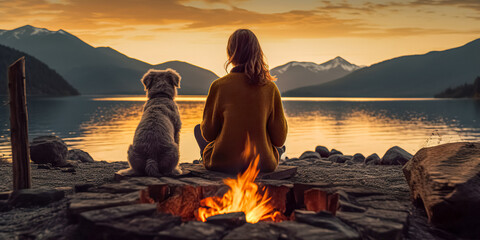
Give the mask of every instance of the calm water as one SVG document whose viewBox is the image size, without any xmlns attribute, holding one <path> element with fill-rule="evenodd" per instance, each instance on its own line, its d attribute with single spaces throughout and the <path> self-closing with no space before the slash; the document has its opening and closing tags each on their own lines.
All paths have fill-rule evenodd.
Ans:
<svg viewBox="0 0 480 240">
<path fill-rule="evenodd" d="M 480 101 L 470 100 L 400 99 L 313 98 L 284 98 L 284 106 L 289 126 L 289 132 L 286 144 L 288 157 L 296 157 L 306 150 L 313 150 L 317 144 L 340 150 L 345 154 L 353 154 L 359 152 L 365 154 L 378 153 L 381 157 L 390 146 L 399 145 L 413 154 L 422 147 L 457 141 L 480 141 Z M 28 102 L 30 139 L 42 135 L 55 134 L 63 138 L 71 148 L 80 148 L 90 153 L 96 160 L 117 161 L 126 161 L 126 153 L 141 115 L 142 106 L 145 100 L 143 96 L 119 96 L 111 97 L 80 96 L 63 98 L 29 98 Z M 181 132 L 181 161 L 191 161 L 199 158 L 199 150 L 193 136 L 193 127 L 201 121 L 205 97 L 180 96 L 177 100 L 183 124 Z M 0 103 L 0 155 L 10 156 L 8 104 L 4 96 Z"/>
</svg>

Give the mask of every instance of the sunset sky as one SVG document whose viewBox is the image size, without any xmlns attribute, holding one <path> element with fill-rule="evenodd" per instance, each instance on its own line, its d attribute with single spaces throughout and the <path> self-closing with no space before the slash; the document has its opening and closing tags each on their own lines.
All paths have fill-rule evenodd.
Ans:
<svg viewBox="0 0 480 240">
<path fill-rule="evenodd" d="M 77 36 L 93 46 L 109 46 L 129 56 L 154 64 L 172 60 L 186 61 L 211 70 L 220 75 L 224 75 L 223 65 L 226 59 L 225 48 L 228 37 L 236 28 L 250 28 L 256 33 L 272 68 L 290 61 L 309 61 L 320 63 L 335 57 L 340 56 L 357 65 L 367 65 L 398 56 L 412 54 L 421 54 L 434 50 L 442 50 L 459 46 L 480 37 L 480 0 L 347 0 L 343 1 L 295 0 L 267 0 L 263 1 L 249 0 L 139 0 L 135 1 L 117 0 L 113 1 L 95 0 L 0 0 L 0 29 L 12 29 L 28 24 L 53 30 L 63 29 Z"/>
</svg>

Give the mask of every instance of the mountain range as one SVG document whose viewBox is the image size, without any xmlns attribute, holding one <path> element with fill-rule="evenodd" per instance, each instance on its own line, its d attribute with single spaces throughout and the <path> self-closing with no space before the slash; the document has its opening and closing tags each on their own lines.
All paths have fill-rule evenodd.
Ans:
<svg viewBox="0 0 480 240">
<path fill-rule="evenodd" d="M 55 71 L 51 69 L 45 64 L 34 57 L 27 54 L 5 46 L 0 45 L 0 87 L 0 95 L 7 95 L 7 68 L 14 62 L 23 56 L 25 56 L 26 87 L 27 95 L 53 96 L 68 96 L 77 95 L 80 93 L 74 88 L 61 76 Z"/>
<path fill-rule="evenodd" d="M 276 83 L 283 96 L 320 97 L 430 97 L 450 87 L 455 87 L 469 82 L 480 74 L 480 38 L 463 46 L 442 51 L 435 51 L 420 55 L 402 56 L 364 67 L 353 64 L 340 57 L 318 64 L 311 62 L 291 62 L 271 69 L 271 74 L 278 78 Z M 46 64 L 61 75 L 69 83 L 83 94 L 144 94 L 143 87 L 139 80 L 146 71 L 151 68 L 161 69 L 172 68 L 178 71 L 182 77 L 180 95 L 207 95 L 210 84 L 219 76 L 206 69 L 182 61 L 172 61 L 154 65 L 129 57 L 109 47 L 93 47 L 65 30 L 52 31 L 27 25 L 13 30 L 0 30 L 0 43 L 31 55 Z"/>
<path fill-rule="evenodd" d="M 144 94 L 144 89 L 139 80 L 149 68 L 162 69 L 170 67 L 178 71 L 182 77 L 181 87 L 178 92 L 184 95 L 196 95 L 207 94 L 210 85 L 218 76 L 210 71 L 185 62 L 173 61 L 156 65 L 152 65 L 127 56 L 109 47 L 93 47 L 75 36 L 63 30 L 53 31 L 28 25 L 16 29 L 0 31 L 0 43 L 27 53 L 39 59 L 54 69 L 71 84 L 83 94 Z"/>
<path fill-rule="evenodd" d="M 447 88 L 469 83 L 478 76 L 480 76 L 480 39 L 478 39 L 459 47 L 442 51 L 434 51 L 421 55 L 416 55 L 404 56 L 391 59 L 357 70 L 341 78 L 322 84 L 299 88 L 284 92 L 283 96 L 324 97 L 431 97 Z"/>
<path fill-rule="evenodd" d="M 274 68 L 269 72 L 273 75 L 277 77 L 276 83 L 281 93 L 282 92 L 288 91 L 296 88 L 320 84 L 335 80 L 363 67 L 351 63 L 340 57 L 337 57 L 321 64 L 317 64 L 312 62 L 299 62 L 293 61 L 283 65 Z"/>
</svg>

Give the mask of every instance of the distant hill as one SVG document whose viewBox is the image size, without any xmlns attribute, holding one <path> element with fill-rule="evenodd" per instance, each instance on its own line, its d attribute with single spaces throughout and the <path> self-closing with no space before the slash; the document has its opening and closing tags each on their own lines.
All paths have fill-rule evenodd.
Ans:
<svg viewBox="0 0 480 240">
<path fill-rule="evenodd" d="M 45 64 L 34 57 L 27 54 L 5 46 L 0 45 L 0 95 L 8 95 L 8 90 L 7 69 L 12 63 L 20 58 L 20 57 L 25 56 L 26 60 L 26 85 L 27 95 L 56 96 L 67 96 L 78 95 L 79 92 L 63 79 L 58 73 L 51 69 Z"/>
<path fill-rule="evenodd" d="M 475 79 L 474 83 L 470 84 L 465 83 L 465 84 L 460 86 L 454 87 L 450 87 L 443 91 L 435 95 L 436 98 L 471 98 L 475 97 L 476 98 L 480 98 L 480 76 Z"/>
<path fill-rule="evenodd" d="M 285 92 L 282 96 L 304 96 L 327 97 L 431 97 L 449 87 L 457 86 L 469 82 L 476 77 L 480 75 L 480 38 L 463 46 L 443 51 L 436 51 L 421 55 L 404 56 L 381 62 L 365 68 L 360 69 L 337 80 L 318 85 L 300 88 Z"/>
<path fill-rule="evenodd" d="M 274 68 L 270 71 L 272 75 L 276 76 L 278 80 L 276 82 L 277 86 L 281 92 L 283 92 L 301 87 L 325 83 L 339 78 L 351 73 L 352 72 L 361 68 L 361 67 L 351 63 L 340 57 L 335 58 L 321 64 L 317 64 L 312 62 L 296 62 L 294 61 Z"/>
<path fill-rule="evenodd" d="M 207 94 L 210 83 L 219 77 L 210 71 L 185 62 L 181 64 L 177 61 L 163 63 L 155 66 L 129 57 L 109 47 L 94 47 L 84 42 L 77 37 L 63 30 L 52 31 L 27 25 L 16 29 L 0 31 L 0 43 L 33 55 L 54 69 L 83 94 L 140 94 L 144 93 L 140 79 L 149 68 L 161 68 L 165 66 L 175 66 L 175 70 L 182 75 L 182 86 L 178 94 L 190 95 L 195 94 Z M 200 85 L 207 87 L 195 88 Z"/>
</svg>

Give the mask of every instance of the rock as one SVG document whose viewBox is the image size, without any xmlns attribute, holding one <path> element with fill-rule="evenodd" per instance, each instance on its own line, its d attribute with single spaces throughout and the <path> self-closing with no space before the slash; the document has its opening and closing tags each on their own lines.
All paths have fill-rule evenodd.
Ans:
<svg viewBox="0 0 480 240">
<path fill-rule="evenodd" d="M 337 212 L 337 217 L 350 226 L 355 228 L 360 234 L 362 239 L 403 239 L 403 230 L 407 222 L 407 218 L 408 214 L 402 212 L 400 216 L 396 216 L 400 212 L 382 210 L 369 209 L 366 213 L 352 212 Z M 402 222 L 395 220 L 399 218 L 404 220 Z"/>
<path fill-rule="evenodd" d="M 360 234 L 362 239 L 403 239 L 403 232 L 408 224 L 408 204 L 403 204 L 397 200 L 394 196 L 386 195 L 382 193 L 376 192 L 371 189 L 351 188 L 342 188 L 336 192 L 340 195 L 339 210 L 335 215 L 350 226 L 355 228 Z"/>
<path fill-rule="evenodd" d="M 293 184 L 293 188 L 294 200 L 293 202 L 297 205 L 294 207 L 298 209 L 300 208 L 304 208 L 306 207 L 305 202 L 305 192 L 310 189 L 315 188 L 319 189 L 321 191 L 322 189 L 326 189 L 326 190 L 332 187 L 332 185 L 328 183 L 321 182 L 305 183 L 298 183 L 298 182 Z"/>
<path fill-rule="evenodd" d="M 179 226 L 177 226 L 170 229 L 159 232 L 157 236 L 156 240 L 184 240 L 182 239 L 189 240 L 212 240 L 221 239 L 226 229 L 221 226 L 203 222 L 195 221 L 191 221 Z"/>
<path fill-rule="evenodd" d="M 62 166 L 66 164 L 66 158 L 68 151 L 67 146 L 64 141 L 60 138 L 53 135 L 47 136 L 42 136 L 34 138 L 30 145 L 30 151 L 31 159 L 34 163 L 41 164 L 45 164 L 50 163 L 54 166 Z"/>
<path fill-rule="evenodd" d="M 350 165 L 356 164 L 352 161 L 354 160 L 347 160 L 345 163 L 345 164 Z"/>
<path fill-rule="evenodd" d="M 305 151 L 299 158 L 300 160 L 311 159 L 317 160 L 321 158 L 319 153 L 312 151 Z"/>
<path fill-rule="evenodd" d="M 97 191 L 112 193 L 125 193 L 136 192 L 147 189 L 147 185 L 158 185 L 167 184 L 167 178 L 163 181 L 159 179 L 151 177 L 138 177 L 134 178 L 130 178 L 117 183 L 110 183 L 99 186 L 96 190 Z"/>
<path fill-rule="evenodd" d="M 315 148 L 315 152 L 319 153 L 322 158 L 326 158 L 329 157 L 330 153 L 330 152 L 327 147 L 322 146 L 318 146 Z"/>
<path fill-rule="evenodd" d="M 246 239 L 257 240 L 263 240 L 280 239 L 281 232 L 274 228 L 270 224 L 263 222 L 259 222 L 255 224 L 247 223 L 229 232 L 223 239 L 228 240 L 242 240 Z"/>
<path fill-rule="evenodd" d="M 90 155 L 90 154 L 82 150 L 78 149 L 72 149 L 68 151 L 67 158 L 69 160 L 75 160 L 83 162 L 94 162 L 94 160 Z"/>
<path fill-rule="evenodd" d="M 291 189 L 293 188 L 293 184 L 288 181 L 272 180 L 261 180 L 257 181 L 262 189 L 264 186 L 270 198 L 269 205 L 284 214 L 287 210 L 287 206 L 290 207 L 295 204 L 293 202 Z"/>
<path fill-rule="evenodd" d="M 341 200 L 339 200 L 339 211 L 348 212 L 365 212 L 366 210 L 366 209 L 360 206 L 358 206 L 347 201 Z"/>
<path fill-rule="evenodd" d="M 329 239 L 356 239 L 354 238 L 346 238 L 345 234 L 341 232 L 325 228 L 318 227 L 307 224 L 294 221 L 283 221 L 283 222 L 272 224 L 273 228 L 282 233 L 281 239 L 299 239 L 306 240 Z"/>
<path fill-rule="evenodd" d="M 221 214 L 212 216 L 207 218 L 207 223 L 210 223 L 223 226 L 229 228 L 234 228 L 242 225 L 246 223 L 246 217 L 244 212 L 233 212 L 231 213 Z"/>
<path fill-rule="evenodd" d="M 338 163 L 344 163 L 349 160 L 352 159 L 352 156 L 348 155 L 344 155 L 334 154 L 335 155 L 331 155 L 328 159 L 328 161 Z"/>
<path fill-rule="evenodd" d="M 133 205 L 139 203 L 140 199 L 140 194 L 136 192 L 127 194 L 96 193 L 86 192 L 75 194 L 70 201 L 67 208 L 67 212 L 70 218 L 74 220 L 78 217 L 78 215 L 84 212 L 114 207 L 121 206 Z"/>
<path fill-rule="evenodd" d="M 365 159 L 364 164 L 369 165 L 379 165 L 381 160 L 380 161 L 380 157 L 375 153 L 370 155 L 366 158 Z"/>
<path fill-rule="evenodd" d="M 364 155 L 360 153 L 355 153 L 357 154 L 353 155 L 352 161 L 355 163 L 362 163 L 366 160 L 365 159 Z"/>
<path fill-rule="evenodd" d="M 131 217 L 123 219 L 105 222 L 101 222 L 94 225 L 95 226 L 84 230 L 82 228 L 83 233 L 90 232 L 90 237 L 95 238 L 100 232 L 104 240 L 105 239 L 152 239 L 158 235 L 158 232 L 168 229 L 170 229 L 181 224 L 181 220 L 180 217 L 167 214 L 148 216 L 141 216 Z"/>
<path fill-rule="evenodd" d="M 339 196 L 337 193 L 333 193 L 322 189 L 316 188 L 312 188 L 304 191 L 304 203 L 307 210 L 312 211 L 318 212 L 323 211 L 328 211 L 334 214 L 338 208 L 338 204 Z"/>
<path fill-rule="evenodd" d="M 387 151 L 382 158 L 380 164 L 383 165 L 403 165 L 407 162 L 412 158 L 412 155 L 403 149 L 397 146 L 395 146 L 387 150 Z"/>
<path fill-rule="evenodd" d="M 34 189 L 25 189 L 14 191 L 11 194 L 8 200 L 8 204 L 14 207 L 25 207 L 42 206 L 47 205 L 53 202 L 63 199 L 65 195 L 63 191 L 49 188 L 36 188 Z"/>
<path fill-rule="evenodd" d="M 430 222 L 437 226 L 459 234 L 469 238 L 480 238 L 480 207 L 480 143 L 450 143 L 433 147 L 425 148 L 418 151 L 403 167 L 403 171 L 410 189 L 412 199 L 419 203 L 423 203 Z"/>
<path fill-rule="evenodd" d="M 148 216 L 153 215 L 156 211 L 156 204 L 133 204 L 135 205 L 113 207 L 96 210 L 87 211 L 80 214 L 80 220 L 85 222 L 94 223 L 109 222 L 124 218 L 136 216 Z"/>
<path fill-rule="evenodd" d="M 199 160 L 195 160 L 194 159 L 193 164 L 200 164 L 200 161 Z"/>
<path fill-rule="evenodd" d="M 307 211 L 300 210 L 296 210 L 293 212 L 295 221 L 308 224 L 314 226 L 331 230 L 336 232 L 343 233 L 344 237 L 341 239 L 359 239 L 360 237 L 356 230 L 355 230 L 328 212 L 323 211 L 318 213 Z"/>
<path fill-rule="evenodd" d="M 330 152 L 329 156 L 337 154 L 342 155 L 343 155 L 343 153 L 335 149 L 332 149 Z"/>
<path fill-rule="evenodd" d="M 156 210 L 155 204 L 137 204 L 128 206 L 115 207 L 85 212 L 80 215 L 79 228 L 79 232 L 84 239 L 153 239 L 157 234 L 157 233 L 166 229 L 170 229 L 182 223 L 179 217 L 164 214 L 158 215 L 155 214 Z"/>
</svg>

